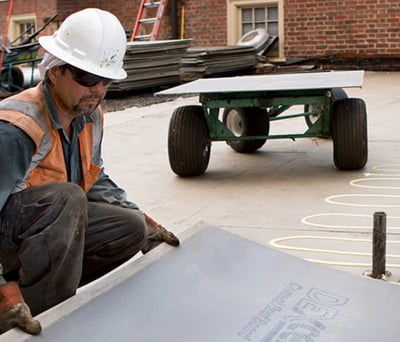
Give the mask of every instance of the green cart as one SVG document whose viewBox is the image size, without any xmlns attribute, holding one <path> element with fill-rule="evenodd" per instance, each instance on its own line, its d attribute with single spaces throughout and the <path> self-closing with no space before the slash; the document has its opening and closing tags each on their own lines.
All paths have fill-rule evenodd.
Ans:
<svg viewBox="0 0 400 342">
<path fill-rule="evenodd" d="M 333 157 L 335 166 L 342 170 L 353 170 L 363 168 L 367 162 L 368 154 L 367 122 L 366 103 L 360 98 L 349 98 L 343 88 L 362 87 L 364 71 L 325 71 L 320 72 L 247 76 L 201 79 L 159 92 L 156 95 L 169 95 L 198 94 L 201 105 L 182 106 L 175 109 L 170 120 L 168 139 L 168 152 L 171 169 L 179 176 L 186 177 L 201 175 L 206 171 L 210 157 L 212 141 L 224 141 L 234 150 L 240 153 L 251 153 L 262 147 L 268 139 L 324 138 L 333 139 Z M 296 117 L 305 117 L 305 133 L 270 135 L 270 124 L 277 120 L 288 119 Z M 300 105 L 303 110 L 299 113 L 288 113 L 289 108 Z"/>
</svg>

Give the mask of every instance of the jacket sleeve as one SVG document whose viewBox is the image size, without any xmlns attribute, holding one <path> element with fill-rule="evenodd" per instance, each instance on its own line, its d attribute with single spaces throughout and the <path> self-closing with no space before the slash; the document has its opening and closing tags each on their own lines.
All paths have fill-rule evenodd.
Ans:
<svg viewBox="0 0 400 342">
<path fill-rule="evenodd" d="M 89 201 L 104 202 L 123 207 L 135 209 L 140 209 L 134 202 L 127 200 L 127 196 L 126 191 L 122 189 L 114 182 L 104 172 L 103 168 L 100 173 L 99 178 L 97 181 L 87 193 L 87 197 Z"/>
<path fill-rule="evenodd" d="M 31 138 L 18 128 L 3 121 L 0 121 L 0 201 L 0 211 L 1 211 L 5 203 L 17 184 L 24 176 L 29 167 L 35 148 L 35 146 Z"/>
</svg>

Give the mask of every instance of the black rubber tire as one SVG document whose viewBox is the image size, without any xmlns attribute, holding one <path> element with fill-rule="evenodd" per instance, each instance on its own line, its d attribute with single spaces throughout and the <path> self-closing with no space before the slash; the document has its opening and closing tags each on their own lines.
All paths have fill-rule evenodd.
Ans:
<svg viewBox="0 0 400 342">
<path fill-rule="evenodd" d="M 242 137 L 243 136 L 248 136 L 269 135 L 269 118 L 266 109 L 254 107 L 244 107 L 242 108 L 226 108 L 223 113 L 223 122 L 226 127 L 231 130 L 234 135 Z M 266 139 L 255 140 L 243 140 L 239 141 L 229 140 L 225 142 L 235 151 L 241 153 L 251 153 L 262 147 L 266 141 Z"/>
<path fill-rule="evenodd" d="M 174 111 L 170 120 L 168 138 L 168 153 L 170 166 L 174 173 L 180 176 L 185 177 L 197 176 L 203 174 L 206 170 L 209 163 L 211 148 L 211 141 L 209 138 L 209 132 L 202 106 L 185 106 L 179 107 Z"/>
<path fill-rule="evenodd" d="M 22 90 L 22 89 L 24 82 L 24 77 L 23 73 L 21 69 L 15 66 L 12 66 L 11 73 L 11 77 L 9 77 L 9 70 L 8 68 L 4 68 L 1 73 L 1 85 L 2 89 L 4 89 L 8 91 L 14 92 Z"/>
<path fill-rule="evenodd" d="M 333 104 L 338 100 L 344 99 L 348 98 L 348 97 L 345 91 L 341 88 L 333 88 L 331 91 L 331 109 L 333 108 Z M 305 120 L 307 125 L 309 128 L 318 120 L 320 116 L 319 115 L 316 115 L 312 116 L 305 116 Z M 304 112 L 306 113 L 310 110 L 310 106 L 311 105 L 308 104 L 304 105 Z"/>
<path fill-rule="evenodd" d="M 368 157 L 367 119 L 366 107 L 365 103 L 362 99 L 354 98 L 340 99 L 334 103 L 331 121 L 331 126 L 333 145 L 334 163 L 338 169 L 345 170 L 354 170 L 363 168 L 366 165 Z"/>
</svg>

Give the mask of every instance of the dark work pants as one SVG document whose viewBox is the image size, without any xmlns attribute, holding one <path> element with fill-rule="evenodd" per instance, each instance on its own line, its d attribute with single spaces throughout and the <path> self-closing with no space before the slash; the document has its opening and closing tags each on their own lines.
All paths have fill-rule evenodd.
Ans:
<svg viewBox="0 0 400 342">
<path fill-rule="evenodd" d="M 18 193 L 11 195 L 1 213 L 0 248 L 0 259 L 5 275 L 16 273 L 22 294 L 33 315 L 37 314 L 53 306 L 74 295 L 78 287 L 103 275 L 124 262 L 141 250 L 147 239 L 147 231 L 143 213 L 139 210 L 123 208 L 105 203 L 89 202 L 81 188 L 71 183 L 59 183 L 29 188 Z"/>
</svg>

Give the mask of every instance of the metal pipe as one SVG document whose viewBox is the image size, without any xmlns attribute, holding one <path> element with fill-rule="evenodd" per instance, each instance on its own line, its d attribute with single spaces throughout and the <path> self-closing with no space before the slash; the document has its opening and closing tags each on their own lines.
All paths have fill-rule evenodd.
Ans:
<svg viewBox="0 0 400 342">
<path fill-rule="evenodd" d="M 170 6 L 171 16 L 171 25 L 172 35 L 172 39 L 177 39 L 178 37 L 177 18 L 177 1 L 175 0 L 171 0 Z"/>
<path fill-rule="evenodd" d="M 180 39 L 184 39 L 185 38 L 185 34 L 184 30 L 185 26 L 185 6 L 186 5 L 182 4 L 181 13 L 181 24 L 180 35 Z"/>
<path fill-rule="evenodd" d="M 375 212 L 373 219 L 373 261 L 372 278 L 382 278 L 386 273 L 385 265 L 386 261 L 386 212 Z"/>
</svg>

